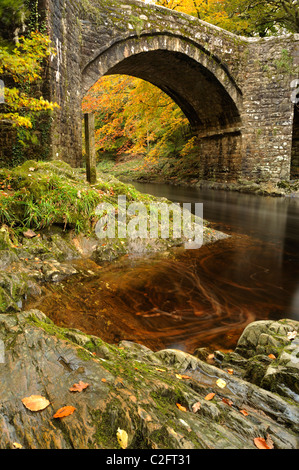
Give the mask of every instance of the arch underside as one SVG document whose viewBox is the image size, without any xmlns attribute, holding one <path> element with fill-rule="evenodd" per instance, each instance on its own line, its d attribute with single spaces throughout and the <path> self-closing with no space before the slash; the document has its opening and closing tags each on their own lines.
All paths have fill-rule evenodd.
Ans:
<svg viewBox="0 0 299 470">
<path fill-rule="evenodd" d="M 215 173 L 216 169 L 222 167 L 219 173 L 234 174 L 232 167 L 240 167 L 241 145 L 241 125 L 240 110 L 242 99 L 241 94 L 223 67 L 208 55 L 184 42 L 161 37 L 154 39 L 151 44 L 150 37 L 143 41 L 136 39 L 113 46 L 109 48 L 93 60 L 83 71 L 83 89 L 85 93 L 101 76 L 118 74 L 129 75 L 148 81 L 170 96 L 181 109 L 189 121 L 194 133 L 199 139 L 199 153 L 206 171 L 201 177 L 208 178 Z"/>
<path fill-rule="evenodd" d="M 130 75 L 148 81 L 159 88 L 173 99 L 173 100 L 182 110 L 188 119 L 193 129 L 204 132 L 216 133 L 222 130 L 238 126 L 240 120 L 238 111 L 234 103 L 226 91 L 212 74 L 200 64 L 178 52 L 172 52 L 161 50 L 141 53 L 139 53 L 123 60 L 107 71 L 105 75 L 118 74 L 123 74 Z"/>
</svg>

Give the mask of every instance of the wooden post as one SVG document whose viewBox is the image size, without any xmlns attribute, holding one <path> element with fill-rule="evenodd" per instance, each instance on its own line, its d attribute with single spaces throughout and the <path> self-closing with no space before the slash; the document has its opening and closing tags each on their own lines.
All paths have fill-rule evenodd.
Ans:
<svg viewBox="0 0 299 470">
<path fill-rule="evenodd" d="M 91 184 L 95 184 L 97 179 L 96 170 L 96 164 L 95 141 L 95 122 L 93 113 L 84 113 L 85 135 L 86 162 L 86 171 L 87 181 Z"/>
</svg>

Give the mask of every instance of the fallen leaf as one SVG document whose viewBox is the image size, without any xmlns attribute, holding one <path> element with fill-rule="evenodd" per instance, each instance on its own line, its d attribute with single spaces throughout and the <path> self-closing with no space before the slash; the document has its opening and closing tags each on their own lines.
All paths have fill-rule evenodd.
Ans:
<svg viewBox="0 0 299 470">
<path fill-rule="evenodd" d="M 39 395 L 31 395 L 31 396 L 23 398 L 22 401 L 25 407 L 30 410 L 33 411 L 39 411 L 45 409 L 50 403 L 46 398 Z"/>
<path fill-rule="evenodd" d="M 35 232 L 30 229 L 26 230 L 28 231 L 23 232 L 23 236 L 27 238 L 32 238 L 36 236 L 37 234 Z"/>
<path fill-rule="evenodd" d="M 102 378 L 101 380 L 102 382 L 106 382 L 108 381 L 104 378 Z"/>
<path fill-rule="evenodd" d="M 226 404 L 230 406 L 234 405 L 233 404 L 233 401 L 227 398 L 222 398 L 222 401 Z"/>
<path fill-rule="evenodd" d="M 191 379 L 191 377 L 187 375 L 175 374 L 178 379 Z"/>
<path fill-rule="evenodd" d="M 297 331 L 293 330 L 295 331 L 288 332 L 287 335 L 287 336 L 289 340 L 293 340 L 296 336 L 297 335 Z"/>
<path fill-rule="evenodd" d="M 182 411 L 186 412 L 187 410 L 187 408 L 178 403 L 176 403 L 176 406 Z"/>
<path fill-rule="evenodd" d="M 14 443 L 12 444 L 15 449 L 20 449 L 24 447 L 20 444 L 16 442 L 12 442 Z"/>
<path fill-rule="evenodd" d="M 226 382 L 222 379 L 218 379 L 216 382 L 217 386 L 221 388 L 224 388 L 226 386 Z"/>
<path fill-rule="evenodd" d="M 76 392 L 80 392 L 88 387 L 90 385 L 87 383 L 82 382 L 84 381 L 79 381 L 79 383 L 72 384 L 74 385 L 68 390 L 71 391 Z"/>
<path fill-rule="evenodd" d="M 276 356 L 272 354 L 270 354 L 267 356 L 271 359 L 276 359 Z"/>
<path fill-rule="evenodd" d="M 212 400 L 212 399 L 215 395 L 216 394 L 212 392 L 208 394 L 205 398 L 205 400 Z"/>
<path fill-rule="evenodd" d="M 238 411 L 240 411 L 240 414 L 241 412 L 244 416 L 248 416 L 249 413 L 247 411 L 243 409 L 242 409 Z"/>
<path fill-rule="evenodd" d="M 201 405 L 201 404 L 199 401 L 195 403 L 192 407 L 192 411 L 195 413 L 200 409 Z"/>
<path fill-rule="evenodd" d="M 255 444 L 257 448 L 262 449 L 273 449 L 273 443 L 271 439 L 267 442 L 264 438 L 259 437 L 254 439 L 254 444 Z"/>
<path fill-rule="evenodd" d="M 227 369 L 227 372 L 232 375 L 233 375 L 234 371 L 233 369 Z"/>
<path fill-rule="evenodd" d="M 128 442 L 128 436 L 127 432 L 119 428 L 117 430 L 117 439 L 119 444 L 123 449 L 127 448 Z"/>
<path fill-rule="evenodd" d="M 58 410 L 57 411 L 53 416 L 53 418 L 61 418 L 69 415 L 73 413 L 76 409 L 75 407 L 71 406 L 68 405 L 63 407 Z"/>
</svg>

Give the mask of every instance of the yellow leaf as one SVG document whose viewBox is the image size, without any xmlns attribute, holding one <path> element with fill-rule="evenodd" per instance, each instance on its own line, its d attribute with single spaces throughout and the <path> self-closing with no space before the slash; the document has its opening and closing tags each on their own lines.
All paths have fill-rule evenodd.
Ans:
<svg viewBox="0 0 299 470">
<path fill-rule="evenodd" d="M 45 409 L 50 403 L 46 398 L 39 395 L 31 395 L 31 396 L 23 398 L 22 401 L 25 407 L 30 410 L 33 411 L 39 411 Z"/>
<path fill-rule="evenodd" d="M 226 386 L 226 382 L 222 379 L 218 379 L 216 382 L 217 386 L 221 388 L 224 388 Z"/>
<path fill-rule="evenodd" d="M 16 449 L 20 449 L 24 447 L 20 444 L 16 442 L 13 442 L 13 447 Z"/>
<path fill-rule="evenodd" d="M 117 434 L 117 439 L 119 444 L 123 449 L 127 448 L 128 442 L 128 436 L 127 432 L 119 428 L 118 427 Z"/>
</svg>

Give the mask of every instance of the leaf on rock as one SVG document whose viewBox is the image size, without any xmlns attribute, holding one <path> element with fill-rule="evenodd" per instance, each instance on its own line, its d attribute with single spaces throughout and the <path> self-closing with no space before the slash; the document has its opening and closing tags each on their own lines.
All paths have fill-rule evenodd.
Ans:
<svg viewBox="0 0 299 470">
<path fill-rule="evenodd" d="M 24 447 L 20 444 L 16 442 L 14 442 L 12 443 L 13 447 L 13 448 L 18 449 L 20 449 Z"/>
<path fill-rule="evenodd" d="M 53 418 L 60 418 L 65 417 L 73 413 L 76 409 L 75 407 L 68 405 L 63 407 L 58 410 L 57 411 L 53 416 Z"/>
<path fill-rule="evenodd" d="M 257 448 L 262 449 L 272 449 L 274 448 L 272 440 L 270 437 L 271 436 L 268 436 L 266 441 L 264 438 L 259 437 L 254 439 L 254 444 L 255 444 Z"/>
<path fill-rule="evenodd" d="M 182 411 L 186 412 L 187 410 L 187 408 L 178 403 L 176 403 L 176 406 Z"/>
<path fill-rule="evenodd" d="M 226 384 L 226 382 L 222 379 L 219 378 L 216 382 L 217 386 L 221 388 L 225 388 Z"/>
<path fill-rule="evenodd" d="M 189 375 L 175 374 L 176 376 L 176 378 L 181 379 L 190 379 L 193 377 L 187 376 Z"/>
<path fill-rule="evenodd" d="M 70 389 L 69 387 L 69 391 L 76 392 L 80 392 L 88 387 L 90 385 L 87 383 L 82 382 L 84 381 L 79 381 L 79 383 L 75 383 Z"/>
<path fill-rule="evenodd" d="M 127 448 L 128 442 L 128 436 L 127 432 L 119 428 L 117 430 L 117 439 L 119 444 L 123 449 Z"/>
<path fill-rule="evenodd" d="M 248 416 L 249 413 L 247 411 L 243 409 L 242 409 L 238 411 L 240 411 L 240 414 L 241 412 L 244 416 Z"/>
<path fill-rule="evenodd" d="M 228 405 L 231 406 L 233 405 L 233 401 L 227 398 L 222 398 L 222 402 L 223 402 Z"/>
<path fill-rule="evenodd" d="M 295 331 L 291 331 L 287 333 L 287 336 L 289 340 L 291 340 L 295 339 L 296 335 L 297 335 L 297 331 L 293 330 Z"/>
<path fill-rule="evenodd" d="M 39 395 L 31 395 L 31 396 L 23 398 L 22 401 L 25 407 L 30 410 L 33 411 L 39 411 L 45 409 L 50 403 L 46 398 Z"/>
<path fill-rule="evenodd" d="M 201 404 L 199 401 L 197 402 L 196 403 L 192 405 L 192 411 L 195 413 L 200 409 L 201 405 Z"/>
<path fill-rule="evenodd" d="M 208 394 L 205 398 L 205 400 L 212 400 L 215 395 L 216 394 L 212 392 Z"/>
</svg>

